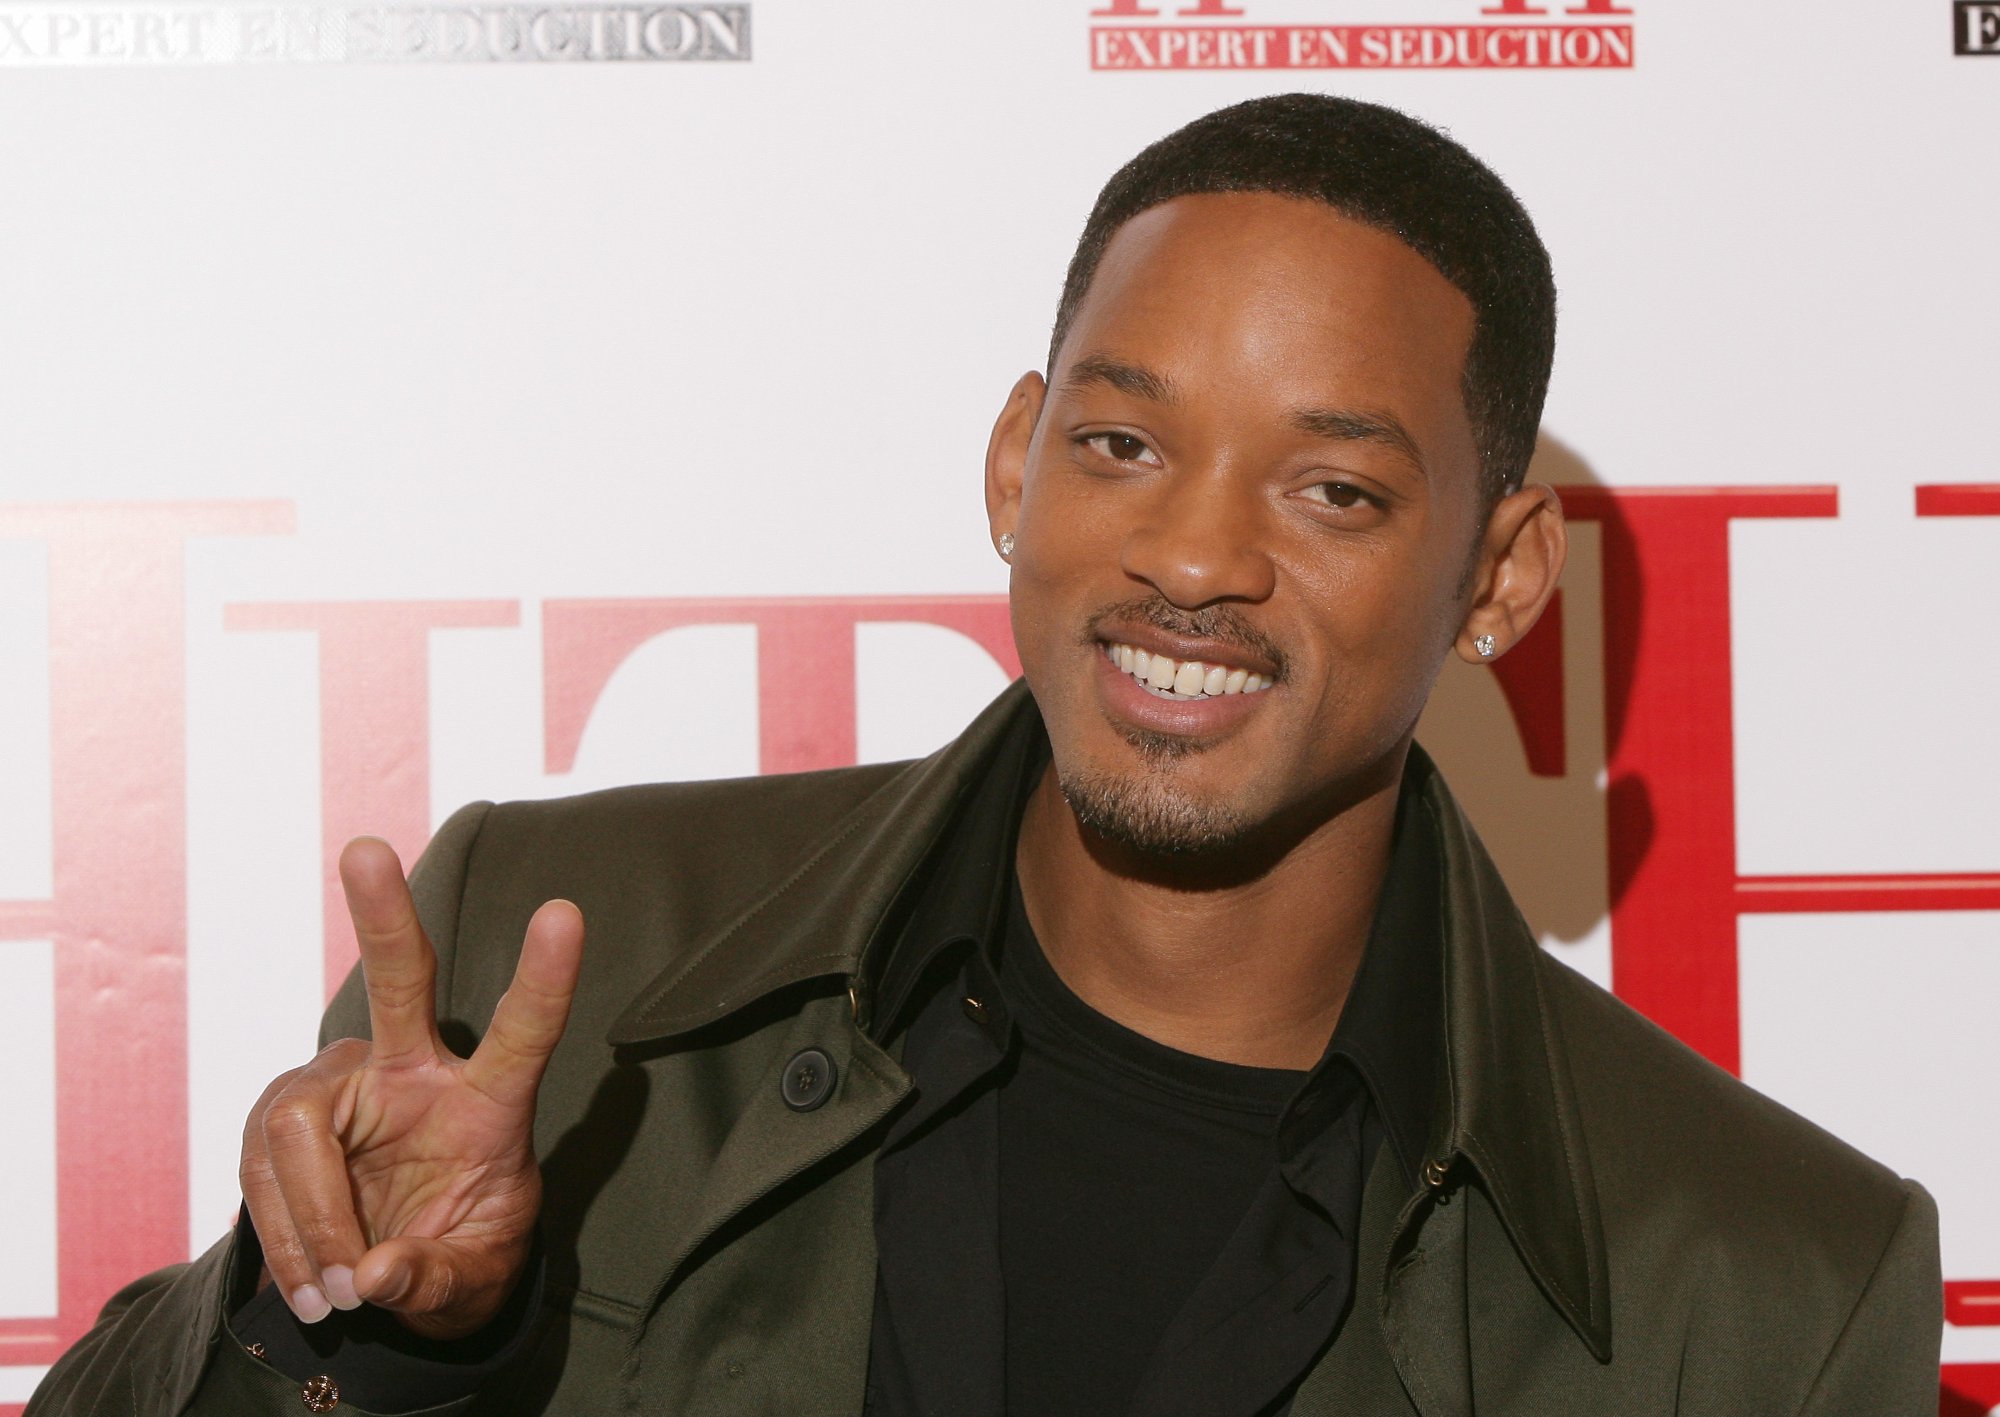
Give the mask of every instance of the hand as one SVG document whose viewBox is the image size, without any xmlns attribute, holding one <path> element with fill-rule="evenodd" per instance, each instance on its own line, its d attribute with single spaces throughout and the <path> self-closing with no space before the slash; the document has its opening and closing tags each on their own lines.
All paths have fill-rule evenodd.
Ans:
<svg viewBox="0 0 2000 1417">
<path fill-rule="evenodd" d="M 530 920 L 513 980 L 473 1056 L 461 1060 L 444 1045 L 435 1022 L 436 953 L 422 930 L 396 854 L 384 841 L 359 837 L 343 850 L 339 868 L 360 948 L 373 1040 L 343 1039 L 266 1088 L 246 1123 L 239 1178 L 269 1273 L 296 1314 L 307 1323 L 366 1301 L 395 1312 L 409 1330 L 432 1339 L 462 1337 L 482 1327 L 507 1299 L 526 1261 L 542 1196 L 532 1135 L 535 1100 L 543 1070 L 563 1031 L 580 970 L 584 923 L 574 904 L 547 901 Z"/>
</svg>

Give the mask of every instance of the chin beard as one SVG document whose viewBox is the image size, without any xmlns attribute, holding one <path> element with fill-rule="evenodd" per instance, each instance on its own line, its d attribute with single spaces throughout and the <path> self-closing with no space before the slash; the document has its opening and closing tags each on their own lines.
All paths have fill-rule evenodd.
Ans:
<svg viewBox="0 0 2000 1417">
<path fill-rule="evenodd" d="M 1058 775 L 1058 785 L 1073 814 L 1086 829 L 1114 845 L 1149 857 L 1185 857 L 1222 854 L 1244 843 L 1254 824 L 1222 806 L 1192 798 L 1176 790 L 1166 775 L 1117 776 L 1097 775 L 1077 777 Z M 1152 742 L 1135 743 L 1152 764 L 1162 763 L 1186 756 L 1192 749 L 1184 740 L 1146 734 Z"/>
</svg>

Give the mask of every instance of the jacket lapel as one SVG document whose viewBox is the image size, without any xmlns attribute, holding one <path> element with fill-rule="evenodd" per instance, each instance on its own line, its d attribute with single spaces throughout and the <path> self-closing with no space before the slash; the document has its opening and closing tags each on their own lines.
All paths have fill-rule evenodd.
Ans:
<svg viewBox="0 0 2000 1417">
<path fill-rule="evenodd" d="M 780 1185 L 841 1152 L 888 1116 L 912 1089 L 907 1073 L 865 1033 L 868 1003 L 863 961 L 874 938 L 1017 713 L 1030 710 L 1025 686 L 1017 682 L 948 747 L 899 771 L 831 828 L 765 895 L 713 934 L 676 953 L 676 961 L 640 990 L 607 1033 L 613 1047 L 685 1041 L 685 1086 L 695 1089 L 705 1113 L 733 1119 L 707 1156 L 680 1158 L 685 1200 L 661 1226 L 671 1243 L 656 1295 L 720 1228 Z M 819 978 L 845 983 L 848 989 L 810 998 L 790 1019 L 772 1024 L 773 1039 L 753 1050 L 734 1045 L 704 1053 L 700 1030 L 747 1011 L 772 993 Z M 819 1049 L 832 1060 L 838 1080 L 830 1100 L 808 1111 L 796 1111 L 785 1102 L 781 1085 L 787 1065 L 806 1049 Z M 874 1267 L 872 1225 L 864 1186 L 852 1224 L 859 1236 L 851 1258 Z M 747 1071 L 742 1060 L 752 1051 L 762 1062 Z"/>
<path fill-rule="evenodd" d="M 1611 1339 L 1606 1252 L 1596 1195 L 1561 1040 L 1541 986 L 1542 955 L 1488 857 L 1427 755 L 1413 748 L 1409 769 L 1441 855 L 1445 983 L 1445 1077 L 1420 1188 L 1408 1194 L 1396 1169 L 1378 1158 L 1365 1196 L 1355 1304 L 1336 1342 L 1299 1389 L 1292 1417 L 1360 1417 L 1410 1409 L 1429 1417 L 1471 1417 L 1476 1407 L 1471 1314 L 1478 1314 L 1479 1350 L 1518 1353 L 1551 1341 L 1550 1310 L 1562 1316 L 1554 1331 L 1582 1344 L 1599 1362 L 1609 1361 Z"/>
<path fill-rule="evenodd" d="M 860 986 L 862 960 L 878 930 L 1000 742 L 1014 715 L 1032 710 L 1024 681 L 1015 681 L 952 743 L 931 757 L 910 764 L 849 813 L 772 890 L 712 936 L 696 944 L 641 991 L 609 1030 L 608 1041 L 617 1046 L 673 1038 L 725 1018 L 748 1004 L 786 986 L 825 976 L 843 976 Z M 866 999 L 857 995 L 855 1010 L 865 1023 Z"/>
<path fill-rule="evenodd" d="M 1515 906 L 1489 857 L 1426 755 L 1413 749 L 1411 771 L 1421 776 L 1421 800 L 1432 818 L 1444 865 L 1443 909 L 1446 946 L 1447 1116 L 1443 1142 L 1433 1150 L 1432 1192 L 1448 1191 L 1461 1164 L 1470 1168 L 1546 1297 L 1599 1362 L 1611 1355 L 1608 1264 L 1596 1190 L 1562 1038 L 1543 987 L 1543 971 L 1553 968 Z"/>
</svg>

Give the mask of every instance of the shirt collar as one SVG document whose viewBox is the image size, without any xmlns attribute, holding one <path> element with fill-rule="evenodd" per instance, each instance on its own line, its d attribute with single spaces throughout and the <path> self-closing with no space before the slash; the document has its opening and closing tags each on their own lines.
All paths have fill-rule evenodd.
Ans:
<svg viewBox="0 0 2000 1417">
<path fill-rule="evenodd" d="M 1341 1057 L 1355 1069 L 1371 1094 L 1406 1182 L 1415 1185 L 1425 1153 L 1438 1093 L 1443 1052 L 1443 944 L 1438 845 L 1426 815 L 1417 806 L 1407 777 L 1398 807 L 1390 857 L 1361 963 L 1327 1050 L 1328 1058 Z"/>
<path fill-rule="evenodd" d="M 934 849 L 903 919 L 885 932 L 890 942 L 872 991 L 877 1002 L 874 1032 L 885 1039 L 908 1025 L 909 1013 L 929 976 L 957 947 L 970 945 L 989 960 L 1004 933 L 1020 819 L 1050 756 L 1046 735 L 1038 714 L 1023 714 L 1008 727 L 989 766 Z"/>
</svg>

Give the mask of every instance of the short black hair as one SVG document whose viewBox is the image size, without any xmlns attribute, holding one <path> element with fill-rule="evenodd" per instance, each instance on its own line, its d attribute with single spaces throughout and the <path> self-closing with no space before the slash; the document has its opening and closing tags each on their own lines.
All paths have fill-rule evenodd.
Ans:
<svg viewBox="0 0 2000 1417">
<path fill-rule="evenodd" d="M 1492 499 L 1520 485 L 1532 454 L 1553 360 L 1557 301 L 1548 254 L 1523 207 L 1497 175 L 1443 132 L 1392 108 L 1329 95 L 1298 93 L 1253 99 L 1210 113 L 1149 146 L 1118 171 L 1100 192 L 1068 268 L 1049 349 L 1050 370 L 1111 238 L 1131 217 L 1171 199 L 1194 194 L 1269 193 L 1321 201 L 1347 217 L 1395 235 L 1429 262 L 1471 301 L 1477 322 L 1461 379 L 1464 401 L 1482 457 L 1484 492 Z"/>
</svg>

